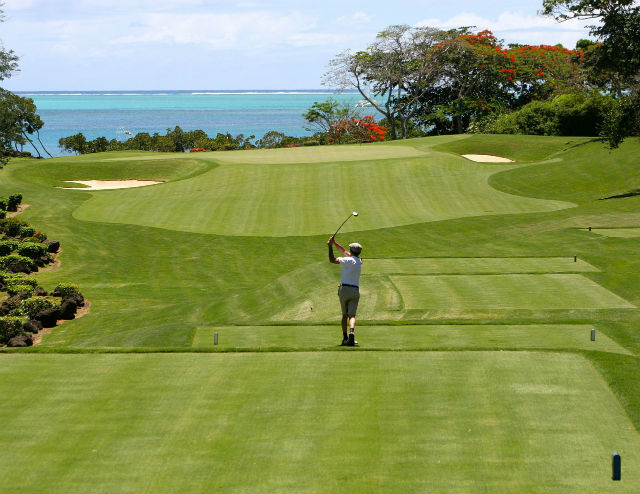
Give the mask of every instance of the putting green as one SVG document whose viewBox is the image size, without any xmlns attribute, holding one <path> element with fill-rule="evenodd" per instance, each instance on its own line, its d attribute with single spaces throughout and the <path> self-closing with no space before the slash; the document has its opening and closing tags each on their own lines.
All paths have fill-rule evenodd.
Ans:
<svg viewBox="0 0 640 494">
<path fill-rule="evenodd" d="M 433 152 L 427 156 L 413 158 L 330 162 L 313 166 L 297 163 L 271 164 L 222 164 L 193 178 L 170 182 L 152 187 L 116 191 L 82 192 L 91 196 L 74 212 L 74 217 L 86 221 L 140 225 L 190 232 L 251 236 L 297 236 L 332 233 L 353 209 L 361 214 L 346 224 L 344 231 L 367 230 L 471 216 L 556 210 L 569 207 L 571 203 L 522 197 L 496 191 L 488 185 L 489 176 L 509 166 L 477 164 L 443 154 Z M 326 149 L 312 150 L 325 160 L 331 155 L 331 146 Z M 78 179 L 70 168 L 68 180 Z M 229 159 L 226 153 L 221 153 L 220 161 Z M 255 156 L 252 151 L 237 156 Z M 403 147 L 389 146 L 395 152 Z M 78 191 L 62 191 L 68 194 L 78 194 Z"/>
<path fill-rule="evenodd" d="M 598 272 L 597 268 L 586 262 L 581 260 L 574 261 L 574 257 L 559 257 L 537 258 L 421 258 L 399 259 L 366 259 L 365 269 L 367 274 L 477 274 L 508 273 L 560 273 L 583 272 Z"/>
<path fill-rule="evenodd" d="M 459 308 L 471 310 L 480 309 L 579 309 L 602 308 L 636 308 L 633 305 L 589 279 L 579 274 L 512 274 L 508 275 L 447 275 L 433 276 L 411 275 L 393 275 L 389 277 L 400 291 L 406 309 L 438 309 Z"/>
<path fill-rule="evenodd" d="M 319 352 L 311 353 L 92 355 L 5 355 L 0 362 L 0 393 L 8 398 L 1 408 L 0 463 L 12 467 L 0 469 L 2 492 L 90 493 L 95 492 L 358 492 L 635 492 L 640 484 L 640 470 L 625 467 L 622 483 L 611 482 L 610 452 L 618 450 L 627 466 L 640 463 L 640 438 L 615 397 L 588 360 L 576 354 L 513 352 Z"/>
<path fill-rule="evenodd" d="M 618 238 L 635 238 L 640 237 L 640 228 L 598 228 L 591 230 L 592 232 L 602 236 Z"/>
<path fill-rule="evenodd" d="M 547 324 L 519 325 L 473 325 L 435 325 L 359 326 L 357 331 L 362 349 L 398 350 L 421 349 L 470 349 L 493 348 L 524 349 L 560 349 L 593 350 L 614 353 L 629 354 L 629 352 L 603 333 L 597 330 L 595 342 L 590 339 L 592 325 Z M 198 328 L 193 339 L 193 347 L 227 351 L 236 349 L 253 350 L 278 349 L 333 349 L 340 343 L 341 333 L 339 323 L 331 326 L 238 326 L 204 327 Z M 215 332 L 218 332 L 218 346 L 215 345 Z"/>
</svg>

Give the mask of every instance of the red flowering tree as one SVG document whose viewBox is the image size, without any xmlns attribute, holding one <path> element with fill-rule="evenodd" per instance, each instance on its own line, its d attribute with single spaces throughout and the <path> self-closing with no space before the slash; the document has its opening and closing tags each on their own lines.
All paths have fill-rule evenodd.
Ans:
<svg viewBox="0 0 640 494">
<path fill-rule="evenodd" d="M 381 141 L 385 140 L 386 127 L 376 124 L 373 116 L 366 116 L 360 119 L 356 118 L 352 118 L 348 120 L 341 120 L 329 128 L 328 134 L 330 143 L 338 144 L 353 143 L 361 143 Z"/>
</svg>

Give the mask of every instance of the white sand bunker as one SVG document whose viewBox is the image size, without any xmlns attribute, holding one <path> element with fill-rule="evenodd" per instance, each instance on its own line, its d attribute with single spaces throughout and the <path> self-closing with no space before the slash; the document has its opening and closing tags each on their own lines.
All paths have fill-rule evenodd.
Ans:
<svg viewBox="0 0 640 494">
<path fill-rule="evenodd" d="M 70 180 L 64 182 L 81 184 L 87 186 L 82 188 L 74 187 L 59 187 L 68 190 L 109 190 L 140 187 L 164 183 L 160 181 L 132 180 L 86 180 L 82 181 L 78 180 Z"/>
<path fill-rule="evenodd" d="M 461 156 L 476 162 L 489 162 L 493 163 L 510 162 L 514 162 L 514 160 L 507 158 L 490 155 L 476 154 L 465 154 Z"/>
</svg>

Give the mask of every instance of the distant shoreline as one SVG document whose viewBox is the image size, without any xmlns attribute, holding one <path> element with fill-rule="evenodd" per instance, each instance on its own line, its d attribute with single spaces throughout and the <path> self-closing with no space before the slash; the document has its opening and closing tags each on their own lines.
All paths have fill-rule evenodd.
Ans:
<svg viewBox="0 0 640 494">
<path fill-rule="evenodd" d="M 24 96 L 34 95 L 37 96 L 77 96 L 90 95 L 105 96 L 114 95 L 118 96 L 163 95 L 250 95 L 293 95 L 297 94 L 304 95 L 358 94 L 356 90 L 343 91 L 322 89 L 291 89 L 265 90 L 255 89 L 253 90 L 89 90 L 85 91 L 81 90 L 74 90 L 54 91 L 44 90 L 40 91 L 36 90 L 32 91 L 12 91 L 15 93 Z"/>
</svg>

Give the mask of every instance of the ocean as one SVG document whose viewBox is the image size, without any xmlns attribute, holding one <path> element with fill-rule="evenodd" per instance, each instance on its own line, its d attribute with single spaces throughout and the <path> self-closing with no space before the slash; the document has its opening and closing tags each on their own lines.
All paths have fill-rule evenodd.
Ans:
<svg viewBox="0 0 640 494">
<path fill-rule="evenodd" d="M 66 155 L 58 146 L 58 139 L 82 132 L 89 141 L 101 136 L 123 140 L 129 136 L 141 132 L 165 134 L 167 129 L 178 126 L 187 131 L 200 129 L 213 137 L 218 133 L 243 134 L 247 137 L 253 135 L 258 139 L 269 131 L 274 130 L 298 137 L 312 134 L 304 129 L 306 122 L 301 115 L 317 101 L 321 102 L 331 97 L 354 105 L 362 99 L 358 93 L 337 93 L 325 90 L 241 91 L 203 91 L 156 91 L 16 92 L 20 95 L 33 99 L 39 114 L 45 124 L 40 133 L 41 140 L 53 157 Z M 28 143 L 24 149 L 35 154 Z"/>
</svg>

